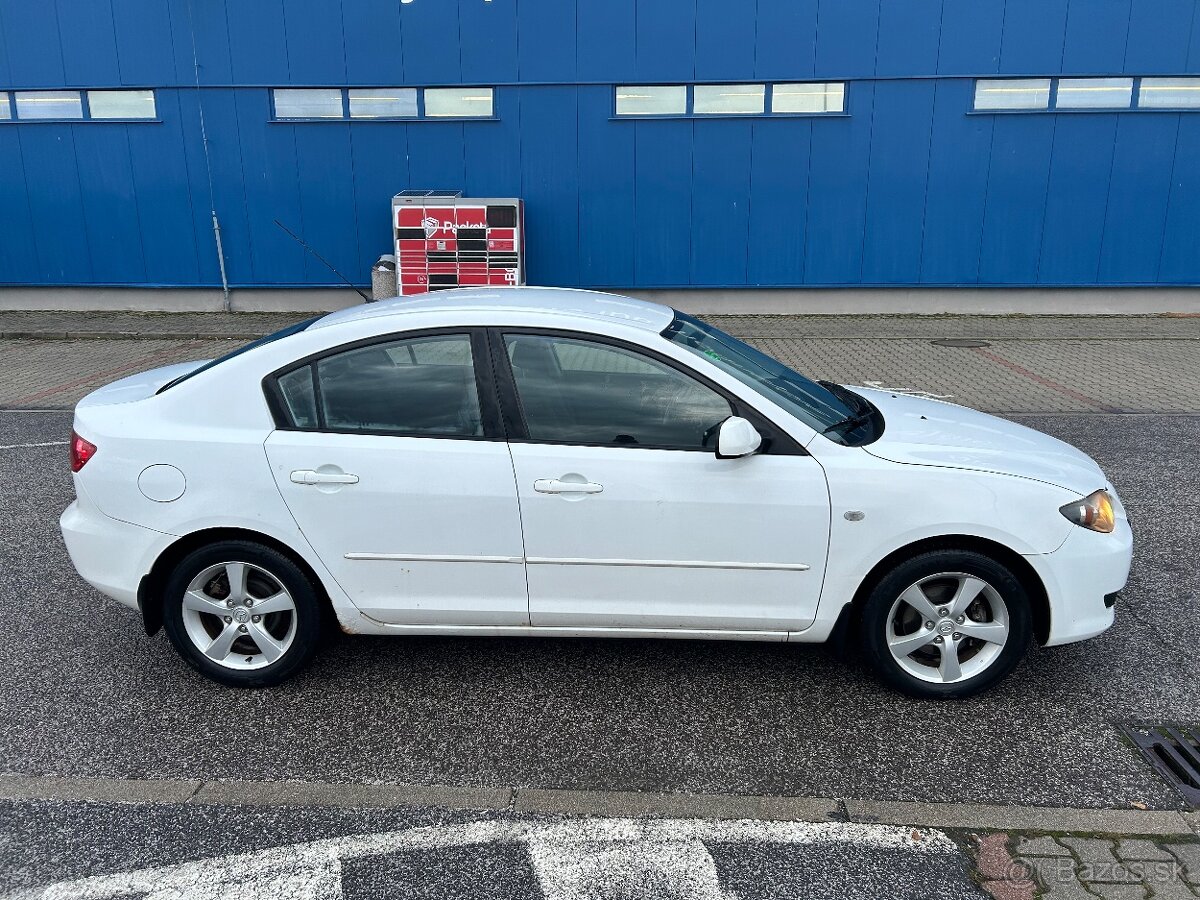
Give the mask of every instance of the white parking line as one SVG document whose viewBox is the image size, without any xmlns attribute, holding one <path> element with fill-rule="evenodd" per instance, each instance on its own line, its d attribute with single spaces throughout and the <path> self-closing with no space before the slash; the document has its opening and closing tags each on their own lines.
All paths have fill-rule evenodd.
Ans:
<svg viewBox="0 0 1200 900">
<path fill-rule="evenodd" d="M 421 827 L 398 831 L 327 839 L 247 853 L 69 881 L 7 895 L 6 900 L 107 900 L 125 897 L 146 900 L 221 900 L 232 896 L 244 900 L 275 900 L 281 896 L 314 900 L 341 900 L 343 863 L 408 850 L 429 850 L 497 844 L 524 845 L 545 900 L 571 900 L 614 895 L 659 896 L 668 885 L 697 900 L 728 900 L 707 847 L 709 843 L 819 845 L 842 843 L 868 848 L 890 848 L 925 854 L 957 854 L 958 848 L 944 833 L 872 824 L 735 821 L 596 819 L 551 823 L 531 821 L 479 821 L 458 825 Z"/>
<path fill-rule="evenodd" d="M 55 446 L 66 446 L 70 441 L 52 441 L 45 442 L 5 445 L 0 445 L 0 450 L 8 450 L 30 448 L 37 448 Z"/>
</svg>

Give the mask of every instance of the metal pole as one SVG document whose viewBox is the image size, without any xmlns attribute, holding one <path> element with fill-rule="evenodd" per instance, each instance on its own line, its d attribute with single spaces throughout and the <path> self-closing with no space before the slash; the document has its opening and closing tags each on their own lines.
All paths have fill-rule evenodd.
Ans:
<svg viewBox="0 0 1200 900">
<path fill-rule="evenodd" d="M 223 289 L 223 308 L 225 312 L 231 312 L 230 292 L 226 272 L 219 221 L 215 210 L 212 210 L 212 217 L 213 227 L 218 255 L 219 266 Z"/>
</svg>

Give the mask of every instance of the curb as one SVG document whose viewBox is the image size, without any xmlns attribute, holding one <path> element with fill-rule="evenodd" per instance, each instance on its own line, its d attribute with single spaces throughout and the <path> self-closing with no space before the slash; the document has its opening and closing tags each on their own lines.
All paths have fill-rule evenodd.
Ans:
<svg viewBox="0 0 1200 900">
<path fill-rule="evenodd" d="M 1193 833 L 1196 825 L 1189 822 L 1183 813 L 1172 811 L 1125 809 L 1093 809 L 973 804 L 848 800 L 846 804 L 851 821 L 925 826 L 939 828 L 1058 832 L 1090 832 L 1153 835 L 1187 835 Z"/>
<path fill-rule="evenodd" d="M 847 821 L 862 824 L 886 824 L 958 829 L 1060 832 L 1085 832 L 1156 836 L 1191 836 L 1200 833 L 1200 813 L 1156 810 L 1059 808 L 1008 805 L 856 800 L 805 797 L 563 790 L 510 787 L 495 788 L 436 785 L 343 783 L 288 781 L 272 782 L 102 778 L 0 774 L 0 801 L 56 801 L 289 807 L 388 808 L 410 806 L 571 816 L 692 818 L 814 822 Z"/>
</svg>

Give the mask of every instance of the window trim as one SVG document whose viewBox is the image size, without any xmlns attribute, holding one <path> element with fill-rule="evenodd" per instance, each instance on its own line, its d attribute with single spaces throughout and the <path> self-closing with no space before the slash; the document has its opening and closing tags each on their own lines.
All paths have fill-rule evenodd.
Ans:
<svg viewBox="0 0 1200 900">
<path fill-rule="evenodd" d="M 505 440 L 488 351 L 486 328 L 460 325 L 390 333 L 357 340 L 318 351 L 275 369 L 261 380 L 262 389 L 276 429 L 280 431 L 441 440 L 494 441 Z M 394 430 L 329 427 L 326 422 L 316 364 L 325 359 L 342 353 L 376 345 L 439 336 L 464 336 L 469 338 L 483 431 L 482 435 L 431 434 L 426 432 L 399 432 Z M 294 424 L 277 379 L 306 366 L 310 366 L 319 423 L 313 428 Z"/>
<path fill-rule="evenodd" d="M 1054 78 L 1051 100 L 1051 108 L 1058 111 L 1103 110 L 1107 111 L 1118 110 L 1128 110 L 1136 108 L 1136 101 L 1140 86 L 1140 78 L 1126 75 L 1112 75 L 1110 76 L 1071 76 Z M 1128 82 L 1128 99 L 1124 106 L 1098 106 L 1078 105 L 1062 107 L 1060 103 L 1063 81 L 1071 83 L 1067 92 L 1089 89 L 1082 83 L 1105 81 Z M 1097 86 L 1091 90 L 1106 89 L 1117 91 L 1124 91 L 1124 84 L 1118 85 Z"/>
<path fill-rule="evenodd" d="M 1011 112 L 1031 113 L 1051 111 L 1054 109 L 1057 79 L 1051 76 L 1026 76 L 998 77 L 977 78 L 973 79 L 973 90 L 971 100 L 971 111 L 980 113 Z M 1031 82 L 1040 85 L 1037 89 L 1040 94 L 1041 83 L 1045 82 L 1046 100 L 1045 106 L 1019 106 L 983 107 L 978 106 L 980 91 L 980 86 L 997 82 Z"/>
<path fill-rule="evenodd" d="M 849 80 L 817 81 L 791 81 L 710 82 L 692 83 L 633 84 L 625 83 L 612 85 L 610 121 L 683 120 L 718 120 L 722 119 L 743 120 L 807 118 L 843 118 L 851 116 L 849 110 L 851 90 Z M 778 85 L 793 86 L 799 84 L 842 84 L 842 109 L 838 111 L 777 112 L 773 110 L 774 89 Z M 715 113 L 696 113 L 694 107 L 695 87 L 716 87 L 737 85 L 762 86 L 764 90 L 764 108 L 762 112 L 748 113 L 719 112 Z M 685 111 L 681 113 L 618 113 L 617 108 L 617 92 L 624 88 L 655 87 L 685 87 Z"/>
<path fill-rule="evenodd" d="M 157 91 L 153 88 L 132 88 L 91 88 L 83 89 L 82 93 L 85 106 L 86 117 L 87 121 L 106 122 L 146 122 L 159 121 Z M 132 94 L 139 94 L 148 93 L 153 107 L 153 114 L 149 116 L 94 116 L 92 110 L 92 94 L 113 94 L 111 93 Z"/>
<path fill-rule="evenodd" d="M 793 437 L 740 397 L 678 360 L 643 345 L 591 332 L 560 328 L 542 328 L 515 326 L 493 326 L 488 328 L 488 342 L 504 428 L 509 443 L 633 450 L 665 450 L 713 455 L 716 448 L 662 445 L 598 443 L 575 441 L 550 441 L 530 438 L 521 407 L 515 381 L 504 340 L 505 335 L 540 336 L 589 341 L 614 347 L 649 358 L 672 369 L 693 380 L 722 397 L 730 406 L 732 416 L 739 416 L 751 422 L 762 436 L 763 442 L 756 455 L 809 456 L 803 446 Z"/>
<path fill-rule="evenodd" d="M 309 87 L 287 86 L 270 88 L 270 104 L 271 120 L 285 123 L 300 122 L 343 122 L 348 120 L 348 88 L 326 87 Z M 339 116 L 299 116 L 293 117 L 280 115 L 277 106 L 277 93 L 287 91 L 318 91 L 316 90 L 336 91 L 339 97 Z"/>
<path fill-rule="evenodd" d="M 716 116 L 726 116 L 742 118 L 764 116 L 772 111 L 774 85 L 763 82 L 723 82 L 714 83 L 693 84 L 689 86 L 691 114 L 696 117 L 710 118 Z M 762 108 L 751 111 L 717 110 L 705 112 L 696 110 L 696 92 L 698 88 L 715 91 L 740 87 L 761 89 L 735 95 L 741 97 L 750 97 L 756 100 L 761 100 Z"/>
<path fill-rule="evenodd" d="M 844 116 L 848 114 L 849 81 L 834 80 L 832 81 L 779 81 L 767 83 L 767 114 L 775 117 L 812 116 Z M 778 111 L 774 109 L 775 88 L 780 87 L 792 87 L 800 85 L 823 85 L 827 87 L 834 84 L 841 85 L 841 110 L 803 111 Z"/>
<path fill-rule="evenodd" d="M 990 116 L 995 115 L 1066 115 L 1183 113 L 1200 111 L 1200 105 L 1188 106 L 1149 106 L 1141 103 L 1142 84 L 1144 80 L 1183 79 L 1196 79 L 1194 75 L 1167 76 L 1161 75 L 1131 75 L 1122 73 L 1113 75 L 987 76 L 979 76 L 972 78 L 977 92 L 979 82 L 1002 80 L 1050 80 L 1050 93 L 1047 106 L 1032 108 L 976 108 L 973 94 L 970 107 L 966 111 L 966 115 Z M 1127 106 L 1063 107 L 1058 106 L 1058 90 L 1060 80 L 1074 81 L 1091 79 L 1128 79 L 1132 81 L 1130 100 Z"/>
<path fill-rule="evenodd" d="M 447 121 L 475 121 L 492 119 L 496 118 L 495 112 L 496 102 L 496 90 L 495 86 L 479 85 L 467 85 L 438 85 L 419 88 L 419 115 L 422 120 L 442 122 Z M 469 91 L 474 90 L 481 91 L 485 90 L 489 93 L 488 115 L 465 115 L 461 114 L 445 115 L 429 114 L 427 106 L 427 94 L 429 90 L 436 91 Z"/>
<path fill-rule="evenodd" d="M 367 124 L 374 123 L 448 123 L 487 122 L 500 121 L 496 112 L 498 88 L 494 85 L 464 85 L 439 85 L 417 86 L 408 85 L 378 86 L 319 86 L 277 85 L 268 87 L 270 116 L 267 122 L 281 125 L 339 123 Z M 416 90 L 417 110 L 414 116 L 351 116 L 349 92 L 353 90 L 372 90 L 377 89 Z M 341 115 L 318 117 L 283 117 L 278 114 L 276 106 L 276 92 L 291 90 L 335 90 L 341 93 Z M 428 115 L 426 111 L 425 94 L 429 89 L 438 90 L 469 89 L 490 91 L 491 97 L 491 114 L 474 116 L 466 115 Z"/>
<path fill-rule="evenodd" d="M 86 90 L 75 88 L 37 88 L 11 91 L 13 120 L 24 122 L 81 122 L 90 120 L 90 114 Z M 20 109 L 19 94 L 50 94 L 73 95 L 78 104 L 79 116 L 69 116 L 21 117 L 19 113 Z"/>
<path fill-rule="evenodd" d="M 0 105 L 5 107 L 9 114 L 7 118 L 0 117 L 0 125 L 17 124 L 29 125 L 42 124 L 75 124 L 86 123 L 109 124 L 161 124 L 162 120 L 159 114 L 157 88 L 134 87 L 100 88 L 55 88 L 26 88 L 6 90 L 0 90 Z M 94 93 L 121 92 L 140 92 L 148 91 L 151 95 L 154 106 L 154 115 L 146 117 L 96 117 L 92 115 L 89 94 Z M 18 114 L 16 97 L 17 93 L 74 93 L 79 95 L 81 115 L 77 117 L 22 118 Z"/>
<path fill-rule="evenodd" d="M 687 117 L 691 111 L 691 85 L 683 83 L 670 83 L 668 84 L 614 84 L 612 91 L 612 117 L 623 119 L 643 119 Z M 640 88 L 683 88 L 683 112 L 655 113 L 639 113 L 619 112 L 618 107 L 619 93 L 623 90 L 639 89 Z"/>
<path fill-rule="evenodd" d="M 381 120 L 386 121 L 414 121 L 422 118 L 424 89 L 413 87 L 386 87 L 382 88 L 370 87 L 350 87 L 343 90 L 344 100 L 344 119 L 355 122 Z M 415 111 L 412 116 L 394 116 L 354 115 L 352 108 L 354 100 L 350 95 L 357 91 L 412 91 Z M 287 121 L 297 121 L 292 118 Z"/>
<path fill-rule="evenodd" d="M 1156 82 L 1165 82 L 1176 81 L 1176 91 L 1181 87 L 1177 82 L 1192 82 L 1200 86 L 1200 77 L 1193 75 L 1151 75 L 1138 77 L 1134 87 L 1133 105 L 1136 110 L 1146 112 L 1158 112 L 1187 111 L 1194 112 L 1200 109 L 1200 102 L 1189 105 L 1163 105 L 1143 104 L 1142 99 L 1145 80 Z M 1163 85 L 1152 85 L 1151 90 L 1164 90 Z M 1183 85 L 1184 90 L 1196 90 L 1197 86 Z"/>
</svg>

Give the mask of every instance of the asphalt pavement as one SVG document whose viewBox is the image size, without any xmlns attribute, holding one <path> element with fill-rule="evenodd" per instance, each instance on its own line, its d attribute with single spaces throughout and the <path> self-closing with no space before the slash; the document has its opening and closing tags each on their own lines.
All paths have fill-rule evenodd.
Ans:
<svg viewBox="0 0 1200 900">
<path fill-rule="evenodd" d="M 968 856 L 944 833 L 876 825 L 589 819 L 579 820 L 437 813 L 432 811 L 386 811 L 35 803 L 0 806 L 0 833 L 21 834 L 25 839 L 5 853 L 7 865 L 0 873 L 0 896 L 10 900 L 38 897 L 136 897 L 148 900 L 237 897 L 241 900 L 277 900 L 280 896 L 356 900 L 483 900 L 675 897 L 695 900 L 865 897 L 961 900 L 986 897 L 972 881 Z"/>
<path fill-rule="evenodd" d="M 1124 347 L 1117 323 L 1060 324 L 1047 335 L 1023 322 L 990 323 L 995 348 L 936 347 L 928 333 L 965 334 L 955 323 L 866 323 L 882 333 L 866 346 L 831 320 L 821 337 L 806 337 L 795 321 L 726 322 L 798 366 L 845 381 L 884 380 L 988 407 L 1082 447 L 1102 464 L 1129 509 L 1136 540 L 1134 565 L 1113 629 L 1091 642 L 1032 652 L 1010 679 L 985 696 L 951 704 L 914 701 L 880 687 L 850 653 L 806 645 L 578 639 L 333 638 L 311 670 L 278 689 L 238 693 L 203 680 L 179 661 L 163 636 L 145 637 L 136 614 L 96 594 L 72 571 L 56 522 L 73 495 L 64 446 L 72 417 L 63 406 L 105 380 L 177 358 L 209 355 L 232 345 L 215 334 L 162 333 L 157 340 L 0 340 L 10 384 L 1 387 L 0 418 L 0 704 L 0 775 L 96 777 L 106 799 L 136 779 L 225 786 L 225 792 L 149 802 L 50 800 L 36 793 L 0 802 L 0 895 L 67 881 L 53 896 L 143 896 L 137 877 L 163 885 L 163 897 L 251 896 L 250 883 L 272 896 L 373 897 L 796 896 L 977 897 L 964 831 L 902 828 L 870 824 L 882 801 L 1179 811 L 1187 807 L 1120 736 L 1118 724 L 1196 721 L 1200 703 L 1200 570 L 1197 566 L 1200 423 L 1192 321 L 1177 330 L 1149 319 Z M 382 810 L 347 799 L 331 805 L 262 805 L 270 784 L 320 782 L 331 792 L 427 785 L 512 798 L 474 811 L 416 800 Z M 829 798 L 816 825 L 783 822 L 770 834 L 704 817 L 743 798 Z M 655 792 L 684 799 L 656 833 L 624 818 L 618 792 Z M 586 792 L 605 819 L 548 816 L 556 804 L 520 801 L 553 789 Z M 887 822 L 917 823 L 902 804 Z M 256 784 L 256 798 L 236 796 L 238 783 Z M 689 803 L 693 795 L 724 797 L 714 805 Z"/>
<path fill-rule="evenodd" d="M 431 784 L 1011 803 L 1082 807 L 1178 807 L 1181 799 L 1122 741 L 1117 723 L 1191 720 L 1200 706 L 1200 669 L 1195 636 L 1200 625 L 1194 499 L 1200 491 L 1194 457 L 1200 442 L 1200 418 L 1081 415 L 1022 419 L 1081 446 L 1105 467 L 1131 512 L 1137 543 L 1134 568 L 1113 629 L 1091 642 L 1034 652 L 998 690 L 964 703 L 927 703 L 904 698 L 876 684 L 854 659 L 817 645 L 568 639 L 340 638 L 298 679 L 269 691 L 235 692 L 206 681 L 181 664 L 163 636 L 145 637 L 136 614 L 99 596 L 76 576 L 63 550 L 55 519 L 72 498 L 64 446 L 31 446 L 0 450 L 0 517 L 5 521 L 0 605 L 10 613 L 0 620 L 0 703 L 8 714 L 0 746 L 4 770 L 25 774 Z M 4 446 L 64 440 L 70 421 L 64 412 L 4 412 L 0 416 Z"/>
</svg>

